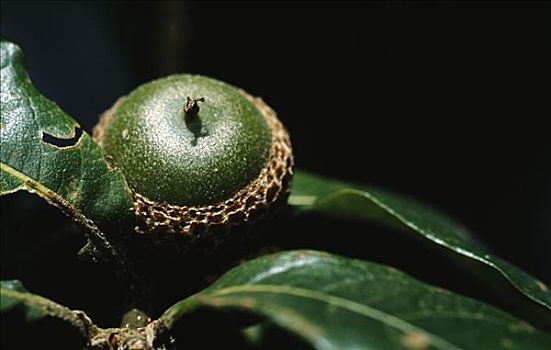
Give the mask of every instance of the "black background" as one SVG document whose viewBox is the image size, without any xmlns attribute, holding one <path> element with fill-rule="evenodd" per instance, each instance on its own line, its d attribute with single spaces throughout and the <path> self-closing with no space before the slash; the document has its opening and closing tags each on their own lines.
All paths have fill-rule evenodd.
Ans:
<svg viewBox="0 0 551 350">
<path fill-rule="evenodd" d="M 551 132 L 547 122 L 550 117 L 550 47 L 549 8 L 543 4 L 516 3 L 447 3 L 425 4 L 403 3 L 296 3 L 274 4 L 236 3 L 111 3 L 103 2 L 46 3 L 2 2 L 1 33 L 24 49 L 32 79 L 38 88 L 91 131 L 100 113 L 139 84 L 168 74 L 187 72 L 216 77 L 264 98 L 277 112 L 290 131 L 298 167 L 347 180 L 373 184 L 422 199 L 464 223 L 499 254 L 551 284 Z"/>
</svg>

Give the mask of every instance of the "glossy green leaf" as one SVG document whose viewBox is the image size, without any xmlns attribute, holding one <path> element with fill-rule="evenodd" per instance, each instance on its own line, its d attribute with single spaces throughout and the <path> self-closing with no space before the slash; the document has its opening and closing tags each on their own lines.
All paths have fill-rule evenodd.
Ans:
<svg viewBox="0 0 551 350">
<path fill-rule="evenodd" d="M 404 229 L 408 232 L 416 234 L 452 252 L 482 264 L 504 278 L 522 293 L 513 297 L 524 295 L 530 301 L 537 304 L 539 317 L 547 318 L 538 323 L 551 325 L 551 292 L 545 284 L 509 263 L 492 254 L 471 238 L 465 228 L 429 207 L 414 200 L 375 188 L 349 184 L 317 176 L 304 172 L 298 171 L 294 176 L 292 192 L 288 202 L 302 213 L 315 213 L 342 219 L 366 220 L 375 222 L 395 228 Z"/>
<path fill-rule="evenodd" d="M 228 272 L 207 289 L 172 306 L 159 320 L 171 329 L 178 320 L 193 311 L 197 312 L 204 308 L 220 310 L 238 309 L 265 317 L 281 327 L 303 338 L 317 349 L 493 349 L 549 349 L 551 345 L 551 335 L 542 332 L 502 311 L 488 305 L 424 284 L 393 268 L 314 251 L 291 251 L 263 257 L 246 263 Z"/>
<path fill-rule="evenodd" d="M 25 190 L 38 195 L 62 210 L 77 222 L 88 229 L 90 240 L 101 256 L 112 261 L 119 261 L 123 260 L 104 234 L 107 228 L 120 228 L 129 223 L 132 217 L 132 199 L 123 176 L 117 171 L 109 170 L 101 150 L 84 131 L 79 137 L 80 126 L 54 103 L 43 96 L 32 84 L 25 68 L 23 54 L 17 45 L 2 39 L 0 43 L 1 49 L 1 83 L 0 162 L 0 196 L 21 190 Z"/>
<path fill-rule="evenodd" d="M 69 326 L 73 327 L 85 337 L 89 337 L 90 331 L 95 327 L 87 316 L 83 312 L 71 310 L 48 299 L 28 292 L 18 280 L 9 280 L 7 281 L 0 281 L 0 314 L 4 315 L 11 311 L 18 309 L 23 313 L 27 322 L 32 322 L 44 319 L 50 317 L 56 318 L 66 322 Z M 4 322 L 8 321 L 3 319 Z"/>
</svg>

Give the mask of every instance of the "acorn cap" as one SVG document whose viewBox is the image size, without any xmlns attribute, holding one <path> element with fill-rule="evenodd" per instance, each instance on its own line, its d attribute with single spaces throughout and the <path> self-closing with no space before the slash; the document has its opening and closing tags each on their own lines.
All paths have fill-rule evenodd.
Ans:
<svg viewBox="0 0 551 350">
<path fill-rule="evenodd" d="M 94 138 L 102 147 L 109 165 L 122 171 L 133 193 L 137 222 L 136 232 L 143 233 L 177 234 L 192 238 L 218 230 L 229 232 L 231 227 L 254 222 L 277 203 L 284 202 L 288 195 L 293 163 L 291 146 L 288 134 L 274 112 L 263 101 L 220 81 L 198 75 L 175 75 L 150 82 L 139 87 L 103 114 L 94 130 Z"/>
</svg>

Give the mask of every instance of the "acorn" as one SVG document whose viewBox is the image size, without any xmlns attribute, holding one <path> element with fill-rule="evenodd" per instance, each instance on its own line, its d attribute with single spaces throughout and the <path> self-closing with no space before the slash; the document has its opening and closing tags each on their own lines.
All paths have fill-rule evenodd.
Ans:
<svg viewBox="0 0 551 350">
<path fill-rule="evenodd" d="M 166 77 L 142 85 L 125 97 L 121 98 L 107 111 L 103 113 L 98 124 L 94 129 L 94 139 L 101 146 L 110 167 L 121 170 L 132 192 L 136 219 L 135 231 L 140 235 L 189 241 L 205 237 L 223 237 L 252 225 L 278 208 L 288 197 L 293 168 L 293 157 L 289 135 L 273 110 L 261 99 L 223 82 L 203 76 L 183 74 Z"/>
</svg>

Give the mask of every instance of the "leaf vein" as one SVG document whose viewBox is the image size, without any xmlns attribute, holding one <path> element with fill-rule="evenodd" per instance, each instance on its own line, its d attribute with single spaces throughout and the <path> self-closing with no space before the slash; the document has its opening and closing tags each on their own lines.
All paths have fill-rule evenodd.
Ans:
<svg viewBox="0 0 551 350">
<path fill-rule="evenodd" d="M 380 310 L 349 300 L 336 296 L 317 291 L 288 286 L 267 285 L 252 285 L 228 287 L 207 295 L 213 297 L 242 293 L 262 293 L 283 294 L 315 300 L 328 303 L 341 308 L 379 321 L 386 325 L 404 332 L 410 332 L 415 331 L 424 333 L 431 338 L 432 344 L 441 349 L 460 349 L 459 347 L 436 335 L 420 327 Z"/>
</svg>

